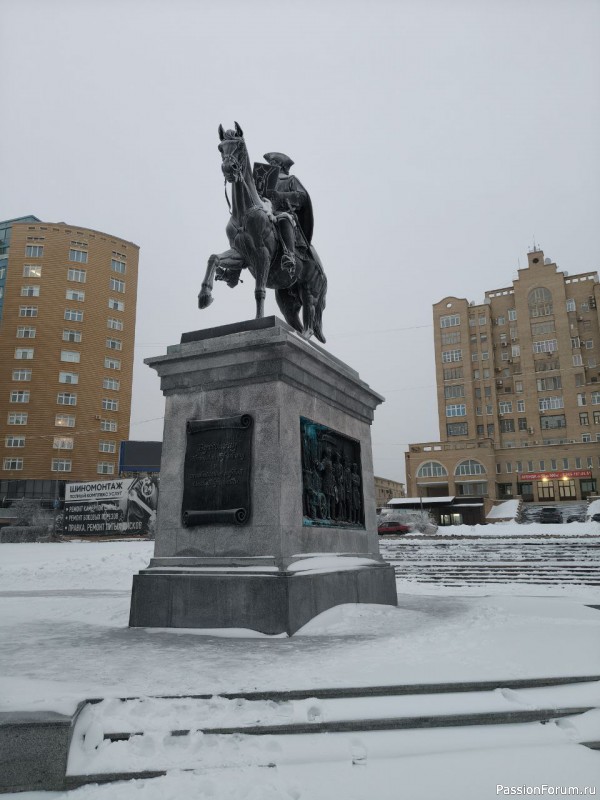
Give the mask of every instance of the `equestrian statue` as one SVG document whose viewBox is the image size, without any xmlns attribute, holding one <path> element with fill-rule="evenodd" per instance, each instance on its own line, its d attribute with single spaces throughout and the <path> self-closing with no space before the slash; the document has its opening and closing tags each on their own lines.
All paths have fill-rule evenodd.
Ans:
<svg viewBox="0 0 600 800">
<path fill-rule="evenodd" d="M 322 313 L 325 306 L 327 280 L 319 257 L 312 244 L 313 216 L 310 198 L 300 181 L 288 172 L 294 162 L 283 153 L 271 152 L 264 156 L 266 163 L 256 163 L 252 171 L 241 127 L 235 122 L 235 130 L 225 130 L 219 125 L 220 150 L 225 184 L 230 183 L 232 198 L 226 232 L 230 246 L 224 253 L 210 255 L 198 300 L 200 309 L 208 307 L 212 300 L 213 280 L 223 280 L 232 288 L 238 284 L 242 270 L 247 268 L 255 280 L 256 318 L 263 318 L 266 288 L 274 289 L 277 303 L 287 323 L 307 339 L 313 335 L 321 342 L 325 343 L 322 327 Z M 302 308 L 302 322 L 298 315 Z"/>
</svg>

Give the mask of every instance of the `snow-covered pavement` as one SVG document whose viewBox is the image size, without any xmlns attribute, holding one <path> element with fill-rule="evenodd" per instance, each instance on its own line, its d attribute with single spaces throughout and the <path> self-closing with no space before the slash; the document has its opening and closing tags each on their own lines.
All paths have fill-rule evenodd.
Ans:
<svg viewBox="0 0 600 800">
<path fill-rule="evenodd" d="M 494 586 L 470 596 L 438 590 L 433 594 L 413 593 L 409 585 L 401 583 L 398 608 L 375 606 L 345 606 L 334 608 L 309 623 L 292 638 L 237 632 L 128 629 L 131 576 L 148 563 L 154 544 L 146 542 L 73 543 L 0 546 L 0 710 L 52 709 L 70 714 L 82 699 L 273 690 L 491 680 L 600 673 L 600 612 L 588 606 L 600 603 L 598 587 L 513 587 L 512 593 L 499 593 Z M 261 760 L 243 759 L 249 744 L 228 744 L 228 758 L 241 753 L 230 770 L 220 771 L 205 758 L 197 773 L 172 773 L 151 781 L 82 788 L 69 793 L 70 800 L 171 797 L 262 798 L 432 798 L 496 798 L 496 786 L 531 782 L 584 786 L 600 778 L 600 754 L 577 745 L 567 734 L 568 719 L 553 737 L 540 740 L 537 734 L 550 728 L 533 722 L 528 744 L 507 736 L 508 726 L 493 726 L 485 736 L 450 740 L 447 731 L 346 734 L 323 734 L 331 746 L 299 744 L 294 751 L 293 740 L 262 742 Z M 186 747 L 214 747 L 199 736 Z M 273 758 L 263 760 L 267 746 L 273 747 Z M 422 750 L 408 745 L 421 740 Z"/>
</svg>

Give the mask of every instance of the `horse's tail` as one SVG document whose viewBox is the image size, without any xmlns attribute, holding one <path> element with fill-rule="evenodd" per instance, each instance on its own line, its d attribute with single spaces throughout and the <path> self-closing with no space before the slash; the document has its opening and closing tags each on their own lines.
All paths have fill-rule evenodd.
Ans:
<svg viewBox="0 0 600 800">
<path fill-rule="evenodd" d="M 321 343 L 325 344 L 326 340 L 322 328 L 322 316 L 326 303 L 327 279 L 321 264 L 322 284 L 315 305 L 314 328 L 314 335 Z"/>
</svg>

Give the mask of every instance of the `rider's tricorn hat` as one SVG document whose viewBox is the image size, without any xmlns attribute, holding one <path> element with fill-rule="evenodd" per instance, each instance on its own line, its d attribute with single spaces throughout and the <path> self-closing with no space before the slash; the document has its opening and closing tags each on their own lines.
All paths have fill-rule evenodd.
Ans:
<svg viewBox="0 0 600 800">
<path fill-rule="evenodd" d="M 270 152 L 265 154 L 264 154 L 263 158 L 270 164 L 274 163 L 282 168 L 287 172 L 295 162 L 288 156 L 282 153 L 278 152 Z"/>
</svg>

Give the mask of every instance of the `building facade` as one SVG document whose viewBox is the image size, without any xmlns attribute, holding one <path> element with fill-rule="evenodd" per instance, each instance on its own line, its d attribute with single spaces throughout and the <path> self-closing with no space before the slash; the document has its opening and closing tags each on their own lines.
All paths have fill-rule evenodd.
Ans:
<svg viewBox="0 0 600 800">
<path fill-rule="evenodd" d="M 0 447 L 0 495 L 5 494 L 7 481 L 92 480 L 117 474 L 120 441 L 129 437 L 139 246 L 105 233 L 60 223 L 45 223 L 32 216 L 0 222 Z"/>
<path fill-rule="evenodd" d="M 521 496 L 525 501 L 548 502 L 583 499 L 596 492 L 600 475 L 600 317 L 598 311 L 600 287 L 596 270 L 569 277 L 537 247 L 528 253 L 528 264 L 510 286 L 486 292 L 484 303 L 479 305 L 458 297 L 447 297 L 433 306 L 436 373 L 440 441 L 410 444 L 406 457 L 408 493 L 414 496 L 480 496 L 492 501 Z"/>
<path fill-rule="evenodd" d="M 396 481 L 375 476 L 374 478 L 375 486 L 375 493 L 376 505 L 378 508 L 384 506 L 391 500 L 395 498 L 400 498 L 405 496 L 405 487 L 403 483 Z"/>
</svg>

